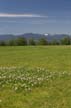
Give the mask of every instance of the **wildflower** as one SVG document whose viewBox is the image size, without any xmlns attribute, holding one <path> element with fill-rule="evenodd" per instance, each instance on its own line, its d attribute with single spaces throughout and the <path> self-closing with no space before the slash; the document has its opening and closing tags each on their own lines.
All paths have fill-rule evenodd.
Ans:
<svg viewBox="0 0 71 108">
<path fill-rule="evenodd" d="M 18 88 L 19 87 L 15 87 L 15 92 Z"/>
<path fill-rule="evenodd" d="M 0 104 L 2 102 L 1 98 L 0 100 Z"/>
</svg>

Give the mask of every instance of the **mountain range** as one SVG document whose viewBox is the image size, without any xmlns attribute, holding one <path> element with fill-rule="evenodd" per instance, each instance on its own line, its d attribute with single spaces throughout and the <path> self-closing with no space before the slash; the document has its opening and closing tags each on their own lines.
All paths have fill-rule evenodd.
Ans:
<svg viewBox="0 0 71 108">
<path fill-rule="evenodd" d="M 16 35 L 8 34 L 4 34 L 0 35 L 0 40 L 3 40 L 4 41 L 17 39 L 19 37 L 25 37 L 27 39 L 32 38 L 36 40 L 40 39 L 41 38 L 45 38 L 49 41 L 51 41 L 55 39 L 58 40 L 60 40 L 66 37 L 71 37 L 70 35 L 66 34 L 52 34 L 54 35 L 50 34 L 44 34 L 30 33 L 24 33 L 26 34 Z"/>
</svg>

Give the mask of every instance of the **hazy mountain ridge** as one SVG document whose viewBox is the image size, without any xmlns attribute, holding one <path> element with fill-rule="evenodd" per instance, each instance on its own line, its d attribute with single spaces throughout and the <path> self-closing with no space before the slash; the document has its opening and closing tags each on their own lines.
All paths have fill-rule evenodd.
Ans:
<svg viewBox="0 0 71 108">
<path fill-rule="evenodd" d="M 66 37 L 70 37 L 70 35 L 66 34 L 52 34 L 54 35 L 50 34 L 42 34 L 30 33 L 27 33 L 19 35 L 6 34 L 2 35 L 4 34 L 0 35 L 0 40 L 5 40 L 3 41 L 7 40 L 11 40 L 15 39 L 19 37 L 25 37 L 27 39 L 32 38 L 36 40 L 40 39 L 41 38 L 45 38 L 49 41 L 51 41 L 55 39 L 57 40 L 61 40 L 61 39 Z"/>
</svg>

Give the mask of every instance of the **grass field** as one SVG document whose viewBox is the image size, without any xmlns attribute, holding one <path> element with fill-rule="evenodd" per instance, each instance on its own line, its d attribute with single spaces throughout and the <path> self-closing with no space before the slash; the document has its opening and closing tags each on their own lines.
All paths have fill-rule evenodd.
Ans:
<svg viewBox="0 0 71 108">
<path fill-rule="evenodd" d="M 0 66 L 6 67 L 9 66 L 22 66 L 20 67 L 24 66 L 32 68 L 36 67 L 47 68 L 48 70 L 55 71 L 63 71 L 63 70 L 67 71 L 71 71 L 71 46 L 51 46 L 45 47 L 47 46 L 43 47 L 45 46 L 41 47 L 30 47 L 26 46 L 28 47 L 0 47 Z"/>
<path fill-rule="evenodd" d="M 26 46 L 24 47 L 0 47 L 0 108 L 71 108 L 71 46 L 40 46 L 36 47 Z"/>
</svg>

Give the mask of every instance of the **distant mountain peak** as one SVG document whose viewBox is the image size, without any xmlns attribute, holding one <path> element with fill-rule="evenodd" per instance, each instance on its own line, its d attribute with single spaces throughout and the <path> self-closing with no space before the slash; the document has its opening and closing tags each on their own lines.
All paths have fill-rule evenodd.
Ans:
<svg viewBox="0 0 71 108">
<path fill-rule="evenodd" d="M 43 35 L 48 36 L 50 34 L 45 34 Z"/>
</svg>

